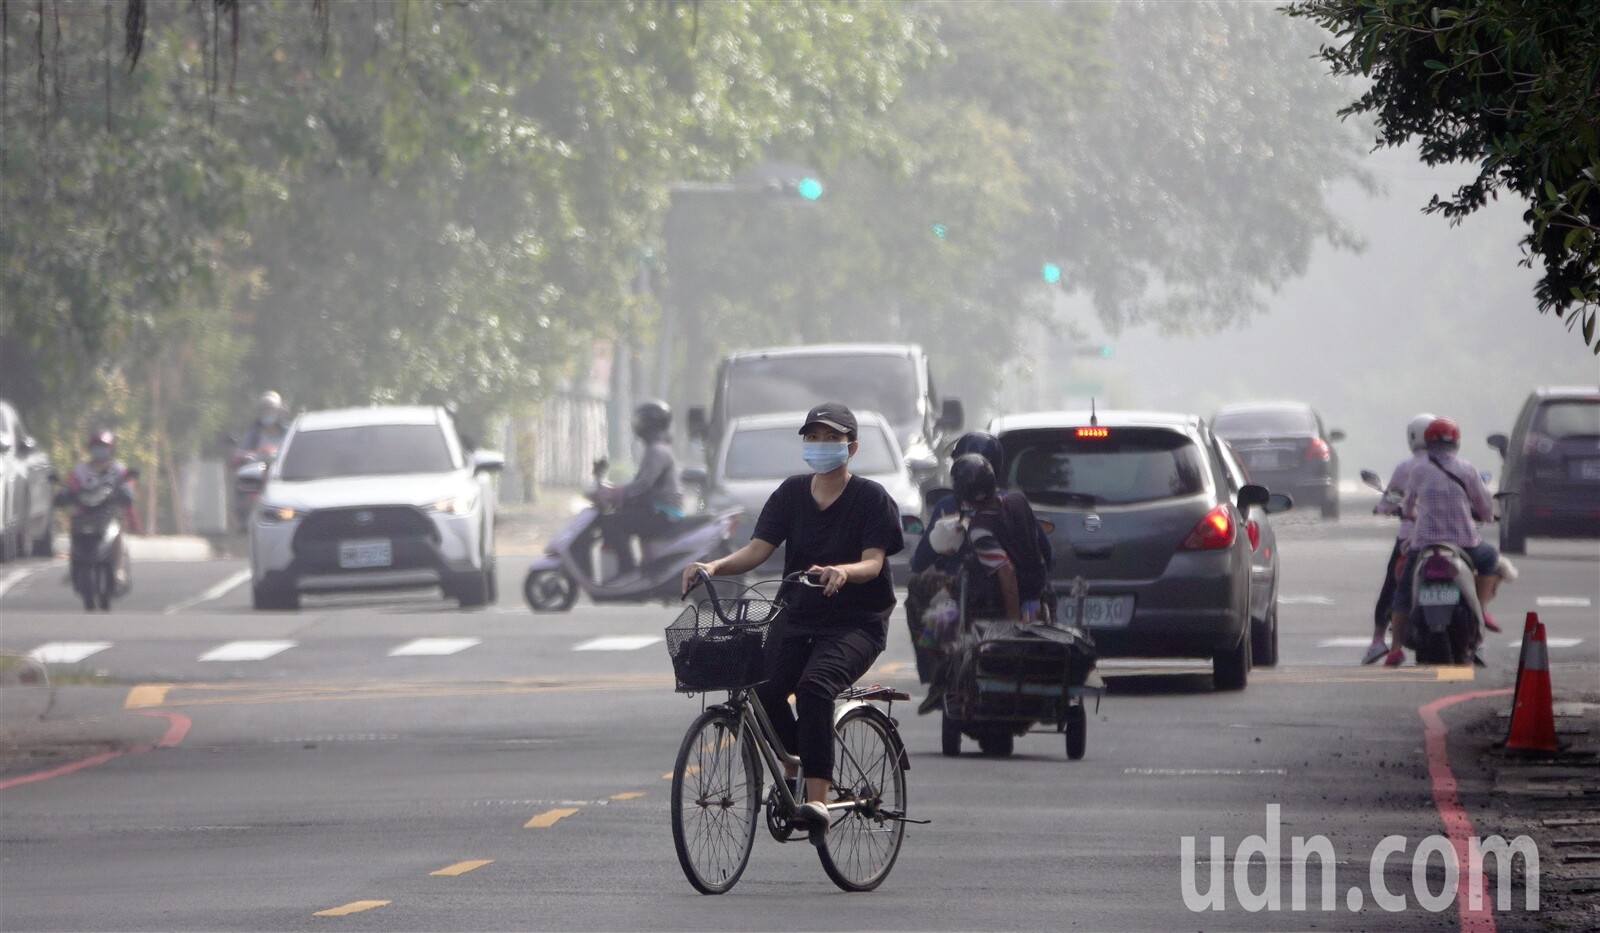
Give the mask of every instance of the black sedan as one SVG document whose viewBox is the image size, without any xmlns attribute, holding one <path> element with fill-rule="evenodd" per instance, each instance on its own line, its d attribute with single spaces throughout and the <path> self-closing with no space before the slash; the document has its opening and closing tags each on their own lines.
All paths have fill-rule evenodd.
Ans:
<svg viewBox="0 0 1600 933">
<path fill-rule="evenodd" d="M 1074 578 L 1083 577 L 1089 586 L 1084 621 L 1103 657 L 1202 658 L 1212 661 L 1214 685 L 1221 690 L 1243 689 L 1252 665 L 1277 662 L 1277 552 L 1267 514 L 1292 507 L 1289 498 L 1249 482 L 1228 448 L 1197 415 L 1113 411 L 1046 413 L 1002 417 L 990 425 L 1004 449 L 1003 482 L 1027 496 L 1040 518 L 1052 524 L 1051 537 L 1056 557 L 1051 576 L 1058 594 L 1070 593 Z M 1073 600 L 1061 600 L 1062 618 L 1075 622 Z"/>
<path fill-rule="evenodd" d="M 1343 431 L 1326 429 L 1320 415 L 1308 404 L 1297 402 L 1259 402 L 1226 406 L 1216 413 L 1210 425 L 1214 432 L 1231 443 L 1253 478 L 1276 491 L 1291 495 L 1297 503 L 1320 506 L 1322 517 L 1335 520 L 1339 513 L 1338 485 L 1339 473 L 1338 455 L 1333 445 L 1346 437 Z"/>
</svg>

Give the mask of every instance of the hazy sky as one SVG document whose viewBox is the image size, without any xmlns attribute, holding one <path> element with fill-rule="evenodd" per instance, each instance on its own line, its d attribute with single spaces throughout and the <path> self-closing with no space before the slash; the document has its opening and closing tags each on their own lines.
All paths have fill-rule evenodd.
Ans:
<svg viewBox="0 0 1600 933">
<path fill-rule="evenodd" d="M 1073 379 L 1101 383 L 1115 406 L 1210 412 L 1223 403 L 1262 398 L 1300 399 L 1314 404 L 1328 422 L 1351 435 L 1339 449 L 1347 479 L 1363 466 L 1385 473 L 1404 453 L 1404 424 L 1421 409 L 1452 415 L 1463 425 L 1463 454 L 1482 469 L 1499 472 L 1498 455 L 1482 440 L 1491 431 L 1507 431 L 1532 385 L 1600 383 L 1600 364 L 1561 320 L 1536 313 L 1531 292 L 1537 273 L 1518 265 L 1523 207 L 1514 200 L 1492 203 L 1454 228 L 1440 216 L 1420 213 L 1432 194 L 1464 176 L 1461 168 L 1429 170 L 1409 150 L 1376 152 L 1367 161 L 1386 189 L 1374 198 L 1350 184 L 1333 189 L 1335 208 L 1368 243 L 1359 255 L 1320 247 L 1305 276 L 1269 298 L 1269 311 L 1237 329 L 1201 338 L 1169 338 L 1146 327 L 1105 339 L 1116 347 L 1112 359 L 1075 362 Z M 1105 337 L 1092 319 L 1086 326 L 1094 337 Z"/>
</svg>

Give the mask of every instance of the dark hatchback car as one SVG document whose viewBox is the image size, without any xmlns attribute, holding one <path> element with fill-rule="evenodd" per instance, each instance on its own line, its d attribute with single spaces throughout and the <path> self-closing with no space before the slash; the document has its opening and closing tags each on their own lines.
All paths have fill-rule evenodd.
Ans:
<svg viewBox="0 0 1600 933">
<path fill-rule="evenodd" d="M 1339 470 L 1338 456 L 1332 445 L 1344 439 L 1344 431 L 1325 429 L 1322 418 L 1310 405 L 1296 402 L 1242 403 L 1221 408 L 1212 418 L 1211 429 L 1231 444 L 1255 481 L 1289 495 L 1301 506 L 1318 506 L 1324 519 L 1336 519 L 1339 514 L 1338 482 Z"/>
<path fill-rule="evenodd" d="M 1136 412 L 1067 412 L 1005 416 L 990 425 L 1003 444 L 1003 482 L 1026 495 L 1039 517 L 1053 525 L 1050 534 L 1056 557 L 1051 576 L 1058 594 L 1070 593 L 1075 576 L 1089 583 L 1084 621 L 1103 657 L 1210 659 L 1217 689 L 1242 690 L 1253 664 L 1272 665 L 1277 659 L 1277 548 L 1266 514 L 1290 508 L 1290 499 L 1250 483 L 1228 448 L 1196 415 Z M 1062 619 L 1076 621 L 1072 599 L 1061 599 Z"/>
<path fill-rule="evenodd" d="M 1537 388 L 1525 402 L 1510 437 L 1498 433 L 1490 435 L 1487 442 L 1501 453 L 1505 464 L 1499 491 L 1511 494 L 1502 499 L 1499 543 L 1501 551 L 1518 554 L 1525 552 L 1527 537 L 1600 537 L 1600 387 Z"/>
</svg>

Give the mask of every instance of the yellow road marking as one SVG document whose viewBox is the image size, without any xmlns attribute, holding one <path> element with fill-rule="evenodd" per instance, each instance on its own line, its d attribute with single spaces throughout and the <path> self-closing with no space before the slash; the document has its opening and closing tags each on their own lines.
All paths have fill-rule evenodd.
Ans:
<svg viewBox="0 0 1600 933">
<path fill-rule="evenodd" d="M 372 909 L 390 904 L 390 900 L 360 900 L 338 907 L 316 912 L 314 916 L 342 916 Z"/>
<path fill-rule="evenodd" d="M 432 876 L 457 876 L 491 863 L 494 860 L 470 860 L 457 863 L 429 873 Z"/>
<path fill-rule="evenodd" d="M 1274 683 L 1379 683 L 1458 682 L 1475 680 L 1475 669 L 1470 666 L 1410 666 L 1392 669 L 1376 667 L 1305 666 L 1296 668 L 1258 669 L 1251 672 L 1251 680 Z"/>
<path fill-rule="evenodd" d="M 252 705 L 299 702 L 439 698 L 447 697 L 519 695 L 548 692 L 649 691 L 672 686 L 674 681 L 671 675 L 640 674 L 590 678 L 579 680 L 552 678 L 514 678 L 486 681 L 425 681 L 374 683 L 347 682 L 282 684 L 254 683 L 200 683 L 141 685 L 132 692 L 145 705 L 190 706 L 228 705 Z M 141 687 L 161 687 L 160 694 Z"/>
<path fill-rule="evenodd" d="M 701 768 L 697 765 L 690 765 L 685 770 L 685 776 L 691 776 L 698 773 Z M 674 777 L 673 772 L 669 772 L 662 774 L 662 780 L 670 780 Z"/>
<path fill-rule="evenodd" d="M 1476 672 L 1472 665 L 1462 665 L 1460 666 L 1441 666 L 1433 668 L 1437 675 L 1437 681 L 1474 681 Z"/>
<path fill-rule="evenodd" d="M 124 709 L 134 709 L 161 706 L 173 684 L 139 684 L 130 689 L 124 704 Z"/>
<path fill-rule="evenodd" d="M 525 828 L 547 828 L 553 825 L 558 821 L 577 812 L 579 808 L 554 808 L 533 817 L 525 824 Z"/>
<path fill-rule="evenodd" d="M 635 799 L 645 796 L 644 792 L 638 792 L 625 792 L 611 795 L 609 799 L 621 801 Z"/>
</svg>

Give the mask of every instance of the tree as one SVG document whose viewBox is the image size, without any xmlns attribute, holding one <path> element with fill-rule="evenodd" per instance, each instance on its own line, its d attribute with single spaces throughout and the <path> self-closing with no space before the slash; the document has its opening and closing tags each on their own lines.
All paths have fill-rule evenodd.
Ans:
<svg viewBox="0 0 1600 933">
<path fill-rule="evenodd" d="M 1337 39 L 1321 52 L 1334 74 L 1371 78 L 1371 87 L 1342 112 L 1374 116 L 1380 145 L 1396 146 L 1415 141 L 1426 164 L 1477 163 L 1479 174 L 1448 197 L 1436 195 L 1426 209 L 1458 222 L 1504 188 L 1527 201 L 1524 265 L 1540 261 L 1544 271 L 1535 288 L 1538 309 L 1564 319 L 1600 354 L 1595 324 L 1600 311 L 1600 52 L 1600 1 L 1586 0 L 1552 3 L 1539 0 L 1461 0 L 1419 3 L 1408 0 L 1309 0 L 1291 5 L 1289 14 L 1318 22 Z"/>
</svg>

